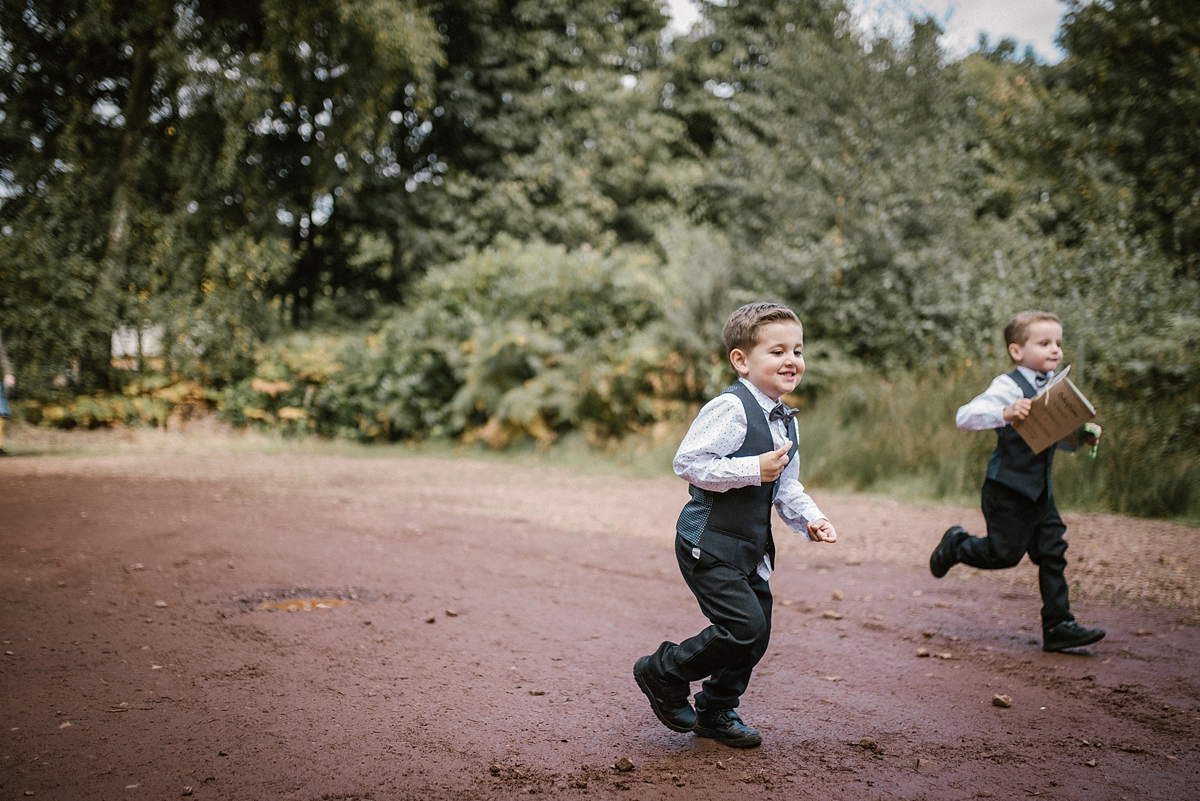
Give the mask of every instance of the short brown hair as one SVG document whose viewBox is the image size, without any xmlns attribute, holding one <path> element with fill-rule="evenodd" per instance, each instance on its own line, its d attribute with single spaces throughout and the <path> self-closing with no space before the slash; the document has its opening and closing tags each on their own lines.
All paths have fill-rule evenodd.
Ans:
<svg viewBox="0 0 1200 801">
<path fill-rule="evenodd" d="M 1045 321 L 1051 321 L 1061 325 L 1061 320 L 1056 314 L 1043 311 L 1031 310 L 1018 313 L 1012 318 L 1006 327 L 1004 332 L 1006 348 L 1012 344 L 1024 346 L 1028 338 L 1028 330 L 1033 323 Z"/>
<path fill-rule="evenodd" d="M 789 308 L 779 303 L 757 302 L 744 305 L 730 315 L 723 328 L 723 339 L 727 354 L 737 349 L 747 352 L 756 344 L 758 330 L 768 324 L 781 321 L 790 321 L 800 323 L 798 316 Z"/>
</svg>

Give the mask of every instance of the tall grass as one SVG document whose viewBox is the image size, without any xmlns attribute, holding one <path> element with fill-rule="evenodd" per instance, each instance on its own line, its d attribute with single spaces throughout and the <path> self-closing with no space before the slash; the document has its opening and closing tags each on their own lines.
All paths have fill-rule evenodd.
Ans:
<svg viewBox="0 0 1200 801">
<path fill-rule="evenodd" d="M 867 371 L 827 386 L 817 397 L 803 403 L 800 417 L 803 477 L 806 484 L 903 495 L 913 498 L 975 504 L 996 439 L 993 431 L 965 432 L 955 428 L 955 410 L 985 389 L 994 376 L 1008 365 L 967 366 L 952 374 L 935 372 L 886 376 Z M 1194 432 L 1178 431 L 1187 424 L 1189 406 L 1184 398 L 1160 398 L 1140 405 L 1107 396 L 1102 387 L 1075 380 L 1096 406 L 1104 434 L 1095 460 L 1084 451 L 1056 454 L 1053 478 L 1055 497 L 1060 508 L 1173 519 L 1200 524 L 1200 450 Z"/>
<path fill-rule="evenodd" d="M 949 499 L 962 502 L 977 494 L 987 457 L 994 444 L 994 435 L 961 433 L 953 424 L 955 409 L 969 398 L 978 383 L 973 373 L 956 376 L 903 374 L 890 378 L 867 372 L 828 388 L 814 400 L 804 403 L 800 417 L 803 477 L 806 483 L 864 491 L 903 492 L 930 499 Z"/>
</svg>

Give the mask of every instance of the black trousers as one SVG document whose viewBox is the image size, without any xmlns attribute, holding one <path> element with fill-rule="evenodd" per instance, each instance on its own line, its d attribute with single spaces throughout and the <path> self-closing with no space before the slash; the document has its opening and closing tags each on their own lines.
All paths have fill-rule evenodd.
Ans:
<svg viewBox="0 0 1200 801">
<path fill-rule="evenodd" d="M 1026 553 L 1039 570 L 1039 587 L 1043 603 L 1041 613 L 1043 628 L 1047 630 L 1063 622 L 1075 620 L 1069 609 L 1068 585 L 1065 576 L 1067 542 L 1064 538 L 1066 528 L 1048 490 L 1035 501 L 996 481 L 986 480 L 982 492 L 982 509 L 987 525 L 987 537 L 969 537 L 960 544 L 958 556 L 963 564 L 985 570 L 1010 568 L 1017 565 Z"/>
<path fill-rule="evenodd" d="M 706 679 L 694 702 L 698 710 L 715 710 L 736 708 L 749 683 L 752 671 L 766 652 L 770 638 L 772 598 L 768 582 L 754 571 L 750 576 L 702 551 L 693 557 L 693 545 L 676 536 L 676 554 L 682 575 L 711 624 L 698 634 L 679 643 L 663 642 L 651 659 L 649 668 L 661 678 L 672 681 L 689 682 Z"/>
</svg>

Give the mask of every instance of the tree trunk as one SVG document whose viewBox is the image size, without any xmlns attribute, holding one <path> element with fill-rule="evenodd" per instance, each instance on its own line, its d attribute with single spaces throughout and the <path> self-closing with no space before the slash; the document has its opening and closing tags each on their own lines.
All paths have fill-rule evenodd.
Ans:
<svg viewBox="0 0 1200 801">
<path fill-rule="evenodd" d="M 137 203 L 137 158 L 148 119 L 156 70 L 151 55 L 163 18 L 163 9 L 153 15 L 153 22 L 133 35 L 133 57 L 129 93 L 123 112 L 125 128 L 117 163 L 107 241 L 95 295 L 99 319 L 108 319 L 110 330 L 123 324 L 131 325 L 140 332 L 143 322 L 130 306 L 129 295 L 130 274 L 128 262 L 134 216 Z M 108 368 L 108 383 L 113 384 L 117 379 Z"/>
<path fill-rule="evenodd" d="M 139 148 L 150 106 L 154 72 L 150 57 L 157 31 L 153 29 L 139 32 L 133 42 L 134 53 L 129 98 L 123 113 L 125 120 L 125 129 L 118 165 L 106 252 L 106 259 L 116 268 L 123 269 L 127 258 L 132 211 L 136 200 L 136 179 L 134 161 Z"/>
</svg>

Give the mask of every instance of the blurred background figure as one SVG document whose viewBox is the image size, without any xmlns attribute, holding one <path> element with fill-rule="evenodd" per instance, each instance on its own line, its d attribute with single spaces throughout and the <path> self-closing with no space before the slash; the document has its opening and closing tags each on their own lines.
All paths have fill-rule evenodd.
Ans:
<svg viewBox="0 0 1200 801">
<path fill-rule="evenodd" d="M 8 455 L 3 447 L 5 423 L 10 415 L 10 410 L 7 400 L 6 391 L 12 389 L 15 385 L 15 378 L 12 367 L 4 347 L 2 335 L 0 335 L 0 370 L 3 374 L 3 378 L 0 384 L 0 456 Z"/>
</svg>

